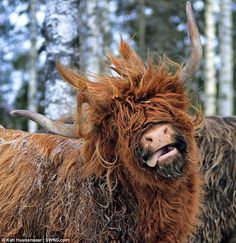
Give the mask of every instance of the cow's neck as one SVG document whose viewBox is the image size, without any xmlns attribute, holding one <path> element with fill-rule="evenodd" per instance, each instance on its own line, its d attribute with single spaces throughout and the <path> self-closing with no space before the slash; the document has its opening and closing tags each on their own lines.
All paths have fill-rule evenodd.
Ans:
<svg viewBox="0 0 236 243">
<path fill-rule="evenodd" d="M 132 184 L 131 188 L 135 188 L 134 191 L 138 209 L 136 213 L 137 231 L 139 235 L 139 240 L 152 243 L 157 242 L 169 243 L 174 242 L 178 243 L 178 235 L 181 234 L 178 230 L 178 222 L 176 221 L 178 217 L 174 218 L 173 216 L 178 214 L 180 209 L 175 205 L 176 201 L 176 192 L 170 191 L 166 191 L 164 192 L 157 188 L 146 186 L 137 185 L 136 181 L 136 186 Z M 176 232 L 170 236 L 168 232 Z"/>
</svg>

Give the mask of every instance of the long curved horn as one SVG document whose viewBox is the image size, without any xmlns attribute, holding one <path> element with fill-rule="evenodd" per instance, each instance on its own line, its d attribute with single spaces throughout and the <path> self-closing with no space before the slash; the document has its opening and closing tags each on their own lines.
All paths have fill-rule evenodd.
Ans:
<svg viewBox="0 0 236 243">
<path fill-rule="evenodd" d="M 197 71 L 198 71 L 202 57 L 202 47 L 198 28 L 194 17 L 193 12 L 191 5 L 192 4 L 188 1 L 186 4 L 186 12 L 188 24 L 189 33 L 190 37 L 190 44 L 191 52 L 190 57 L 188 61 L 184 67 L 181 74 L 181 80 L 185 82 L 192 79 Z"/>
<path fill-rule="evenodd" d="M 75 138 L 76 134 L 76 129 L 75 125 L 67 124 L 61 123 L 63 122 L 54 121 L 38 113 L 26 110 L 14 110 L 9 113 L 13 116 L 24 117 L 34 121 L 47 130 L 55 134 L 56 134 L 71 138 Z"/>
</svg>

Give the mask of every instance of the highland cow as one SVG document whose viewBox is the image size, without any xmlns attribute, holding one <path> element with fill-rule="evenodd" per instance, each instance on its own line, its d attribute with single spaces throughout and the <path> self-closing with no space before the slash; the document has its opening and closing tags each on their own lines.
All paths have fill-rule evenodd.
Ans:
<svg viewBox="0 0 236 243">
<path fill-rule="evenodd" d="M 227 117 L 223 118 L 217 117 L 210 117 L 205 120 L 205 124 L 196 132 L 196 140 L 202 154 L 201 165 L 201 170 L 204 180 L 203 185 L 204 193 L 203 204 L 200 223 L 198 230 L 196 231 L 194 239 L 192 241 L 197 243 L 206 242 L 212 243 L 229 242 L 236 242 L 236 117 Z"/>
<path fill-rule="evenodd" d="M 200 163 L 201 173 L 204 180 L 202 188 L 203 187 L 204 191 L 199 226 L 189 240 L 189 242 L 198 243 L 206 242 L 213 243 L 232 243 L 236 242 L 236 192 L 236 179 L 235 181 L 236 173 L 236 117 L 227 117 L 223 118 L 217 117 L 209 117 L 204 119 L 204 121 L 200 128 L 196 130 L 196 134 L 195 137 L 202 156 Z M 28 117 L 33 114 L 25 112 L 20 112 L 21 115 Z M 68 121 L 73 121 L 71 117 Z"/>
<path fill-rule="evenodd" d="M 197 228 L 201 204 L 201 193 L 200 158 L 195 140 L 195 133 L 201 121 L 201 117 L 197 114 L 195 118 L 187 114 L 191 103 L 184 82 L 192 78 L 198 69 L 202 54 L 198 30 L 193 15 L 190 3 L 187 3 L 186 8 L 191 41 L 191 57 L 185 66 L 174 65 L 175 73 L 170 72 L 173 68 L 170 63 L 164 62 L 154 65 L 150 58 L 146 66 L 132 48 L 122 40 L 120 46 L 120 59 L 110 55 L 110 60 L 117 75 L 112 77 L 97 77 L 97 82 L 93 83 L 73 70 L 58 65 L 58 70 L 65 80 L 78 90 L 77 126 L 54 123 L 39 115 L 28 113 L 30 118 L 45 122 L 51 131 L 74 138 L 68 138 L 57 135 L 45 134 L 30 134 L 26 132 L 1 129 L 0 136 L 0 235 L 14 237 L 57 237 L 68 239 L 72 242 L 177 242 L 185 242 Z M 86 104 L 86 112 L 81 112 L 83 103 Z M 14 114 L 24 114 L 20 110 Z"/>
</svg>

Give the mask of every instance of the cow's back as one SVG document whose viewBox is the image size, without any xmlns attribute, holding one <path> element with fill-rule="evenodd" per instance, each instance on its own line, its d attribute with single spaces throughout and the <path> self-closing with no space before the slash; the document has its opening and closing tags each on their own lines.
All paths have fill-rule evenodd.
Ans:
<svg viewBox="0 0 236 243">
<path fill-rule="evenodd" d="M 1 129 L 0 132 L 0 236 L 44 237 L 48 236 L 63 237 L 63 233 L 69 224 L 66 220 L 70 213 L 71 207 L 75 208 L 75 199 L 71 197 L 79 196 L 76 192 L 78 181 L 78 172 L 80 144 L 79 140 L 68 139 L 57 135 L 41 134 L 31 134 L 21 131 L 7 130 Z"/>
</svg>

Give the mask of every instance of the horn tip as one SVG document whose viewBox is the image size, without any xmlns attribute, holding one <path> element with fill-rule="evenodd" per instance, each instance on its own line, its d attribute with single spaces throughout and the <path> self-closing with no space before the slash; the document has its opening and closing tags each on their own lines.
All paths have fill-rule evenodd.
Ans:
<svg viewBox="0 0 236 243">
<path fill-rule="evenodd" d="M 193 12 L 192 7 L 192 5 L 190 1 L 187 1 L 186 4 L 186 12 L 188 13 L 192 13 Z"/>
<path fill-rule="evenodd" d="M 10 115 L 13 116 L 17 116 L 18 110 L 12 110 L 14 111 L 10 111 Z"/>
<path fill-rule="evenodd" d="M 12 110 L 11 112 L 10 110 L 10 115 L 15 117 L 18 116 L 23 116 L 23 117 L 30 113 L 35 113 L 27 110 Z"/>
<path fill-rule="evenodd" d="M 189 1 L 186 2 L 186 6 L 187 8 L 191 7 L 191 2 Z"/>
</svg>

